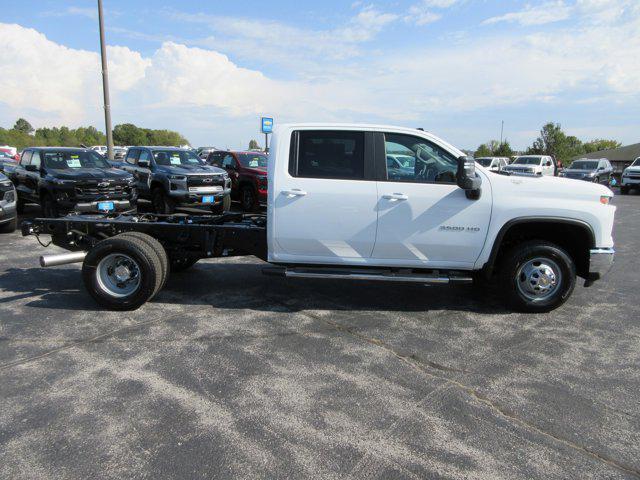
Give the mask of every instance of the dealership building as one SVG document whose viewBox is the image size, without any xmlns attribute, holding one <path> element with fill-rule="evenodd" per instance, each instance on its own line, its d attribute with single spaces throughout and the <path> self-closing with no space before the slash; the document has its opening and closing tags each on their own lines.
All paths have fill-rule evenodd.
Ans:
<svg viewBox="0 0 640 480">
<path fill-rule="evenodd" d="M 604 158 L 608 159 L 613 166 L 616 174 L 621 174 L 623 170 L 627 167 L 636 159 L 640 157 L 640 143 L 630 145 L 614 149 L 604 150 L 582 155 L 573 159 L 574 160 L 580 158 L 597 159 Z"/>
</svg>

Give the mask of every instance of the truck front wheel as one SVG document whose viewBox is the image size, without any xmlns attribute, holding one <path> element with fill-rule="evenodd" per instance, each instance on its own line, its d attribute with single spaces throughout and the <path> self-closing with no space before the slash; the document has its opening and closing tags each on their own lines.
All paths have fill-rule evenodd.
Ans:
<svg viewBox="0 0 640 480">
<path fill-rule="evenodd" d="M 92 297 L 102 306 L 112 310 L 133 310 L 138 308 L 153 297 L 160 289 L 164 280 L 163 270 L 160 258 L 153 248 L 146 243 L 138 239 L 124 236 L 118 236 L 101 241 L 86 254 L 82 269 L 82 275 L 85 286 Z"/>
<path fill-rule="evenodd" d="M 555 244 L 541 240 L 533 240 L 515 246 L 507 252 L 501 270 L 503 286 L 510 304 L 518 311 L 537 313 L 550 311 L 560 306 L 569 298 L 573 291 L 576 283 L 576 269 L 574 261 L 568 253 Z"/>
<path fill-rule="evenodd" d="M 620 189 L 620 193 L 623 195 L 627 195 L 629 192 L 629 187 L 627 186 L 621 186 Z"/>
<path fill-rule="evenodd" d="M 251 212 L 257 210 L 258 206 L 258 201 L 256 193 L 254 188 L 249 185 L 245 185 L 241 191 L 241 204 L 244 211 Z"/>
<path fill-rule="evenodd" d="M 165 193 L 164 189 L 160 187 L 157 187 L 153 190 L 151 199 L 154 212 L 160 214 L 174 214 L 176 206 L 174 201 Z"/>
</svg>

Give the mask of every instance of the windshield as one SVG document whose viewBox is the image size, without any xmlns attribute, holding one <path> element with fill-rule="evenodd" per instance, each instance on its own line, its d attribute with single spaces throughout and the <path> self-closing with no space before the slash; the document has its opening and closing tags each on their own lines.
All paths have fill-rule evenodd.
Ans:
<svg viewBox="0 0 640 480">
<path fill-rule="evenodd" d="M 203 160 L 198 157 L 194 151 L 188 150 L 154 150 L 153 154 L 156 165 L 161 166 L 199 165 L 204 165 Z"/>
<path fill-rule="evenodd" d="M 574 161 L 569 168 L 570 169 L 589 170 L 593 170 L 597 169 L 598 165 L 598 161 L 582 161 L 578 160 L 580 161 Z"/>
<path fill-rule="evenodd" d="M 250 154 L 248 153 L 238 153 L 237 157 L 242 166 L 248 168 L 267 168 L 267 158 L 268 158 L 265 154 L 255 153 Z"/>
<path fill-rule="evenodd" d="M 540 165 L 541 161 L 541 157 L 519 157 L 515 160 L 514 164 L 525 165 Z"/>
<path fill-rule="evenodd" d="M 492 160 L 491 158 L 479 158 L 475 160 L 482 166 L 485 167 L 490 167 Z"/>
<path fill-rule="evenodd" d="M 640 166 L 640 158 L 637 158 L 632 164 L 631 166 L 635 167 Z"/>
<path fill-rule="evenodd" d="M 101 156 L 94 151 L 46 151 L 42 153 L 45 167 L 59 170 L 79 168 L 102 168 L 106 169 L 111 168 L 110 164 Z"/>
</svg>

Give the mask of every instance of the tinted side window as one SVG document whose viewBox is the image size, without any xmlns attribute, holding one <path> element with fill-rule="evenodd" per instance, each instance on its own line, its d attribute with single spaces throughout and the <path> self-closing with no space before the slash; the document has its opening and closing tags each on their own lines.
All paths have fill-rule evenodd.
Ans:
<svg viewBox="0 0 640 480">
<path fill-rule="evenodd" d="M 40 152 L 38 151 L 33 151 L 31 159 L 30 164 L 33 165 L 37 166 L 39 168 L 41 164 Z"/>
<path fill-rule="evenodd" d="M 149 162 L 150 164 L 151 160 L 151 155 L 149 151 L 147 150 L 140 150 L 139 153 L 139 158 L 136 160 L 145 160 Z"/>
<path fill-rule="evenodd" d="M 364 132 L 339 131 L 299 131 L 297 158 L 297 170 L 294 165 L 292 176 L 311 178 L 357 179 L 364 179 Z"/>
<path fill-rule="evenodd" d="M 23 152 L 20 163 L 23 166 L 25 166 L 29 164 L 31 159 L 32 151 L 28 150 Z"/>
<path fill-rule="evenodd" d="M 125 159 L 125 162 L 131 164 L 135 164 L 137 159 L 138 151 L 139 150 L 133 149 L 129 149 L 127 152 Z"/>
<path fill-rule="evenodd" d="M 400 166 L 393 169 L 387 168 L 387 180 L 397 182 L 428 183 L 456 183 L 457 161 L 455 156 L 425 139 L 409 135 L 399 134 L 385 134 L 385 147 L 387 157 L 394 157 Z"/>
<path fill-rule="evenodd" d="M 222 160 L 222 168 L 234 168 L 236 165 L 235 159 L 234 159 L 233 155 L 229 154 L 227 154 Z"/>
<path fill-rule="evenodd" d="M 207 160 L 207 163 L 220 167 L 222 163 L 223 153 L 221 152 L 214 152 L 209 155 L 209 156 Z"/>
</svg>

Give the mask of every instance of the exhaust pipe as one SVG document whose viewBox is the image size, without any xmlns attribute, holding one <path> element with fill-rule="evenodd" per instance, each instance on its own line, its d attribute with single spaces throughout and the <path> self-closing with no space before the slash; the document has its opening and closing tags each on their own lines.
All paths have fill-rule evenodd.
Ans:
<svg viewBox="0 0 640 480">
<path fill-rule="evenodd" d="M 53 255 L 45 255 L 41 256 L 39 260 L 41 267 L 48 267 L 83 262 L 87 252 L 72 252 L 68 253 Z"/>
</svg>

